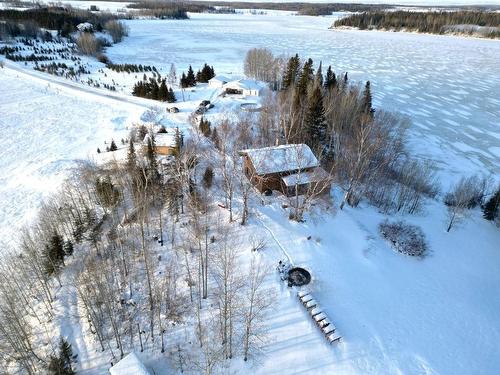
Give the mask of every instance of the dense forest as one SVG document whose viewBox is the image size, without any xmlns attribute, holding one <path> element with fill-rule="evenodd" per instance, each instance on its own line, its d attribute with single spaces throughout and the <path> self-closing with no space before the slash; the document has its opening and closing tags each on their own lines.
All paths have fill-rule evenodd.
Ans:
<svg viewBox="0 0 500 375">
<path fill-rule="evenodd" d="M 500 37 L 500 13 L 494 12 L 471 11 L 441 12 L 418 12 L 396 11 L 394 12 L 369 12 L 354 14 L 336 21 L 333 26 L 338 27 L 342 26 L 355 27 L 362 29 L 389 29 L 397 31 L 401 30 L 416 31 L 426 33 L 442 34 L 448 32 L 458 32 L 460 31 L 472 33 L 477 32 L 477 28 L 466 27 L 469 26 L 476 26 L 486 28 L 485 32 L 485 36 L 492 37 Z"/>
<path fill-rule="evenodd" d="M 4 21 L 23 22 L 34 22 L 40 27 L 48 29 L 61 31 L 66 30 L 69 32 L 75 31 L 77 25 L 84 22 L 88 22 L 92 23 L 97 31 L 102 31 L 106 22 L 117 17 L 110 14 L 101 12 L 97 13 L 93 13 L 85 10 L 74 9 L 69 7 L 59 7 L 47 6 L 49 7 L 27 9 L 23 11 L 11 9 L 0 9 L 0 20 Z"/>
<path fill-rule="evenodd" d="M 392 8 L 392 6 L 380 5 L 350 4 L 332 4 L 310 3 L 302 3 L 298 2 L 290 3 L 276 2 L 272 3 L 252 2 L 241 2 L 209 1 L 211 2 L 200 1 L 178 2 L 170 3 L 159 1 L 141 1 L 127 5 L 128 8 L 139 9 L 142 14 L 163 18 L 188 18 L 187 12 L 199 13 L 203 12 L 216 13 L 234 13 L 236 9 L 242 9 L 263 10 L 261 9 L 295 11 L 302 15 L 326 15 L 338 11 L 351 11 L 355 12 L 386 9 Z"/>
</svg>

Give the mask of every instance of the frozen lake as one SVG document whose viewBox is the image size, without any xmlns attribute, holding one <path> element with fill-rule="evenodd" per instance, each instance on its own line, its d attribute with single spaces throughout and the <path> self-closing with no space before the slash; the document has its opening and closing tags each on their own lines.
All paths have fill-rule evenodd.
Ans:
<svg viewBox="0 0 500 375">
<path fill-rule="evenodd" d="M 477 172 L 500 173 L 500 41 L 404 33 L 327 30 L 336 17 L 318 17 L 294 16 L 285 12 L 271 12 L 267 15 L 228 15 L 192 14 L 190 20 L 174 21 L 145 21 L 139 20 L 127 21 L 130 28 L 130 37 L 107 51 L 113 62 L 131 62 L 154 65 L 167 69 L 173 61 L 180 72 L 190 64 L 196 69 L 206 62 L 214 66 L 217 73 L 242 74 L 242 64 L 246 51 L 253 47 L 268 47 L 278 54 L 290 55 L 298 53 L 303 57 L 312 57 L 316 63 L 322 60 L 323 66 L 332 64 L 336 72 L 348 71 L 351 80 L 372 80 L 375 106 L 404 113 L 412 119 L 411 146 L 418 156 L 435 160 L 444 178 Z"/>
</svg>

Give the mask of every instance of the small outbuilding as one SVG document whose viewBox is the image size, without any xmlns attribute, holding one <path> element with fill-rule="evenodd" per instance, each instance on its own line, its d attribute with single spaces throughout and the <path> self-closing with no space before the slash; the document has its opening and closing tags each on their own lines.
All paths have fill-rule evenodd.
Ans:
<svg viewBox="0 0 500 375">
<path fill-rule="evenodd" d="M 177 146 L 175 134 L 167 132 L 168 133 L 160 133 L 154 134 L 154 138 L 155 150 L 158 155 L 171 155 L 175 154 L 177 150 Z M 144 150 L 147 150 L 148 144 L 151 136 L 148 133 L 143 140 L 143 146 Z"/>
<path fill-rule="evenodd" d="M 217 75 L 208 81 L 208 86 L 211 87 L 217 88 L 221 88 L 230 81 L 230 79 L 226 77 L 221 75 Z"/>
<path fill-rule="evenodd" d="M 136 353 L 132 352 L 126 356 L 121 360 L 113 366 L 109 370 L 110 375 L 153 375 L 146 367 L 139 358 Z"/>
<path fill-rule="evenodd" d="M 237 94 L 247 96 L 259 96 L 261 88 L 259 84 L 255 81 L 247 79 L 241 79 L 239 80 L 233 81 L 226 83 L 223 87 L 225 92 L 229 94 Z"/>
<path fill-rule="evenodd" d="M 240 154 L 243 158 L 243 166 L 245 174 L 256 188 L 262 193 L 268 190 L 272 190 L 279 191 L 286 196 L 300 195 L 305 194 L 313 188 L 317 191 L 328 191 L 331 184 L 329 174 L 322 168 L 321 168 L 317 159 L 309 147 L 304 144 L 289 144 L 257 149 L 251 149 L 240 151 Z"/>
</svg>

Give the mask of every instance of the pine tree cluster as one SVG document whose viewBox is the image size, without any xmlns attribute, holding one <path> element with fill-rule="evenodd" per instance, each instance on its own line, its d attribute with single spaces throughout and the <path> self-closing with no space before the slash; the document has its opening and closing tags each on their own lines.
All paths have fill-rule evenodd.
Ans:
<svg viewBox="0 0 500 375">
<path fill-rule="evenodd" d="M 51 237 L 47 243 L 44 248 L 44 263 L 45 271 L 48 275 L 52 275 L 57 273 L 62 266 L 64 266 L 64 258 L 67 254 L 68 256 L 73 254 L 73 245 L 70 240 L 64 241 L 63 237 L 57 233 L 54 233 Z"/>
<path fill-rule="evenodd" d="M 196 81 L 200 83 L 206 83 L 215 76 L 215 73 L 214 68 L 209 66 L 205 63 L 202 69 L 197 72 L 196 77 Z"/>
<path fill-rule="evenodd" d="M 158 78 L 150 78 L 149 80 L 145 79 L 136 83 L 133 88 L 132 94 L 135 96 L 151 99 L 155 100 L 164 101 L 171 103 L 177 101 L 172 87 L 169 88 L 166 83 L 166 79 L 162 78 L 159 75 Z"/>
<path fill-rule="evenodd" d="M 202 83 L 206 83 L 215 76 L 215 72 L 213 67 L 211 67 L 205 63 L 201 70 L 198 71 L 195 75 L 191 65 L 189 67 L 187 73 L 182 73 L 180 80 L 180 85 L 182 88 L 193 87 L 195 86 L 197 82 Z"/>
<path fill-rule="evenodd" d="M 211 135 L 211 123 L 207 120 L 206 120 L 202 117 L 200 121 L 199 126 L 200 130 L 205 137 L 210 137 Z"/>
<path fill-rule="evenodd" d="M 296 137 L 295 142 L 304 142 L 317 152 L 322 153 L 329 153 L 329 147 L 324 104 L 324 97 L 335 91 L 338 96 L 347 92 L 348 84 L 348 74 L 337 77 L 330 65 L 327 69 L 326 75 L 323 75 L 321 61 L 315 72 L 313 60 L 309 58 L 302 63 L 298 54 L 289 59 L 281 80 L 281 91 L 284 96 L 292 98 L 293 115 L 291 120 L 296 122 L 294 133 Z M 359 108 L 357 116 L 361 121 L 370 121 L 373 117 L 374 110 L 372 106 L 372 99 L 370 82 L 367 82 L 361 98 L 359 98 Z"/>
<path fill-rule="evenodd" d="M 107 63 L 106 67 L 114 71 L 119 72 L 134 73 L 153 72 L 157 72 L 157 68 L 155 66 L 131 64 L 119 64 Z"/>
<path fill-rule="evenodd" d="M 73 369 L 72 365 L 76 358 L 73 354 L 71 346 L 65 339 L 61 338 L 59 345 L 59 352 L 58 356 L 51 356 L 49 362 L 48 366 L 48 370 L 50 375 L 73 375 L 77 373 Z"/>
</svg>

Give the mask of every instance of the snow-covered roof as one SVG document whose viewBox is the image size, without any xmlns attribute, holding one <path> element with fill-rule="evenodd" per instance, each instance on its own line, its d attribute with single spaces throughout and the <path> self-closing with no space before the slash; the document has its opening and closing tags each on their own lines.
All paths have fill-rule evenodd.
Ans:
<svg viewBox="0 0 500 375">
<path fill-rule="evenodd" d="M 230 81 L 230 79 L 225 76 L 221 75 L 217 75 L 209 80 L 209 82 L 214 82 L 218 81 L 219 82 L 226 83 Z"/>
<path fill-rule="evenodd" d="M 242 79 L 238 80 L 229 82 L 225 85 L 223 86 L 226 88 L 242 90 L 260 90 L 261 88 L 260 86 L 256 81 L 247 79 Z"/>
<path fill-rule="evenodd" d="M 134 352 L 132 352 L 126 356 L 110 369 L 109 371 L 111 375 L 151 375 L 151 374 L 144 365 L 139 358 Z"/>
<path fill-rule="evenodd" d="M 176 142 L 175 135 L 172 133 L 156 133 L 158 134 L 154 134 L 155 145 L 157 146 L 174 147 L 176 146 Z M 148 133 L 144 138 L 143 142 L 146 146 L 148 143 L 150 135 Z"/>
<path fill-rule="evenodd" d="M 304 144 L 287 144 L 289 145 L 284 145 L 255 149 L 242 150 L 241 153 L 249 157 L 258 175 L 300 170 L 317 167 L 319 165 L 318 161 L 308 146 Z"/>
<path fill-rule="evenodd" d="M 314 183 L 324 181 L 329 177 L 327 172 L 323 168 L 319 167 L 310 171 L 306 171 L 292 174 L 282 177 L 283 181 L 287 187 L 292 186 L 310 183 Z"/>
</svg>

